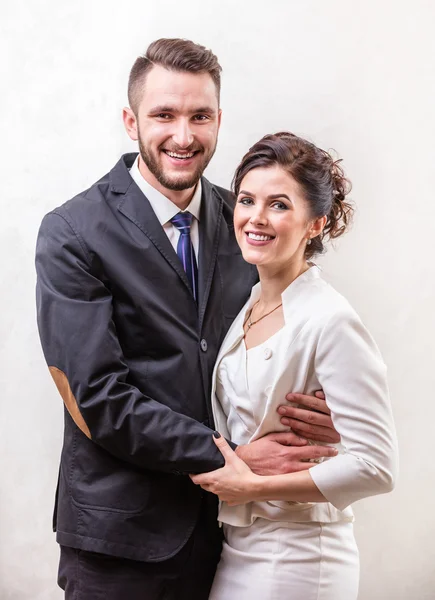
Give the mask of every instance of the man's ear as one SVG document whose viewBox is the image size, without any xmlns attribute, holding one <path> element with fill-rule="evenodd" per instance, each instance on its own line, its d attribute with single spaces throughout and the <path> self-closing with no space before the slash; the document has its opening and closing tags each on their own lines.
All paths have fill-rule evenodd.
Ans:
<svg viewBox="0 0 435 600">
<path fill-rule="evenodd" d="M 137 141 L 138 139 L 138 131 L 137 120 L 135 115 L 131 108 L 125 106 L 122 113 L 124 125 L 128 135 L 132 140 Z"/>
<path fill-rule="evenodd" d="M 218 131 L 221 125 L 222 113 L 222 109 L 219 109 L 218 114 Z"/>
</svg>

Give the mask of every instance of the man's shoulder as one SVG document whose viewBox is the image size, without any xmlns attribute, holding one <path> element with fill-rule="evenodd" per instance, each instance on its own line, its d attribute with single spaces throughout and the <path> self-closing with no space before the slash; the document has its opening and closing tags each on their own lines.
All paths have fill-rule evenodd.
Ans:
<svg viewBox="0 0 435 600">
<path fill-rule="evenodd" d="M 211 182 L 204 177 L 202 179 L 203 188 L 207 191 L 208 190 L 222 199 L 224 207 L 232 212 L 234 210 L 235 200 L 235 196 L 232 191 Z"/>
<path fill-rule="evenodd" d="M 212 184 L 216 192 L 223 200 L 226 203 L 232 208 L 234 208 L 235 200 L 235 196 L 233 192 L 232 191 L 217 185 L 216 184 Z"/>
<path fill-rule="evenodd" d="M 133 183 L 128 171 L 128 162 L 132 156 L 124 155 L 112 169 L 90 186 L 58 206 L 53 209 L 49 214 L 56 214 L 68 221 L 70 220 L 79 224 L 90 224 L 98 222 L 98 217 L 104 217 L 110 209 L 110 204 L 117 199 L 121 187 L 127 189 Z"/>
</svg>

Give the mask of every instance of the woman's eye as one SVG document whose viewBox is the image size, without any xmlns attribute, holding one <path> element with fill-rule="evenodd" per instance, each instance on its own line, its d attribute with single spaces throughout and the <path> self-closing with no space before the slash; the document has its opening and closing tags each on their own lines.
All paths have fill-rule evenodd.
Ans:
<svg viewBox="0 0 435 600">
<path fill-rule="evenodd" d="M 275 202 L 272 206 L 280 210 L 288 210 L 288 206 L 282 202 Z"/>
<path fill-rule="evenodd" d="M 253 199 L 248 197 L 243 197 L 238 200 L 238 202 L 241 204 L 246 205 L 250 205 L 253 203 Z"/>
</svg>

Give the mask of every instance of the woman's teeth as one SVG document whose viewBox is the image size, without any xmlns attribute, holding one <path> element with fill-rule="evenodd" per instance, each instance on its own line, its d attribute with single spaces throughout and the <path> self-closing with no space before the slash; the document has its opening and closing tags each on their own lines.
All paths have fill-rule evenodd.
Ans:
<svg viewBox="0 0 435 600">
<path fill-rule="evenodd" d="M 255 234 L 253 233 L 248 233 L 248 237 L 251 239 L 258 241 L 267 241 L 273 239 L 272 236 L 262 235 Z"/>
</svg>

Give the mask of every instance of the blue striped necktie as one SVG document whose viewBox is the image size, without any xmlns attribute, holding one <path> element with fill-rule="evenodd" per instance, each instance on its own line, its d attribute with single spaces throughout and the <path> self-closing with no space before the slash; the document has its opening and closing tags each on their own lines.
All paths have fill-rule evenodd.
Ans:
<svg viewBox="0 0 435 600">
<path fill-rule="evenodd" d="M 180 231 L 180 235 L 177 246 L 177 254 L 183 266 L 190 284 L 194 298 L 197 300 L 198 276 L 198 272 L 196 260 L 190 234 L 192 219 L 192 214 L 188 212 L 180 212 L 171 219 L 171 223 Z"/>
</svg>

